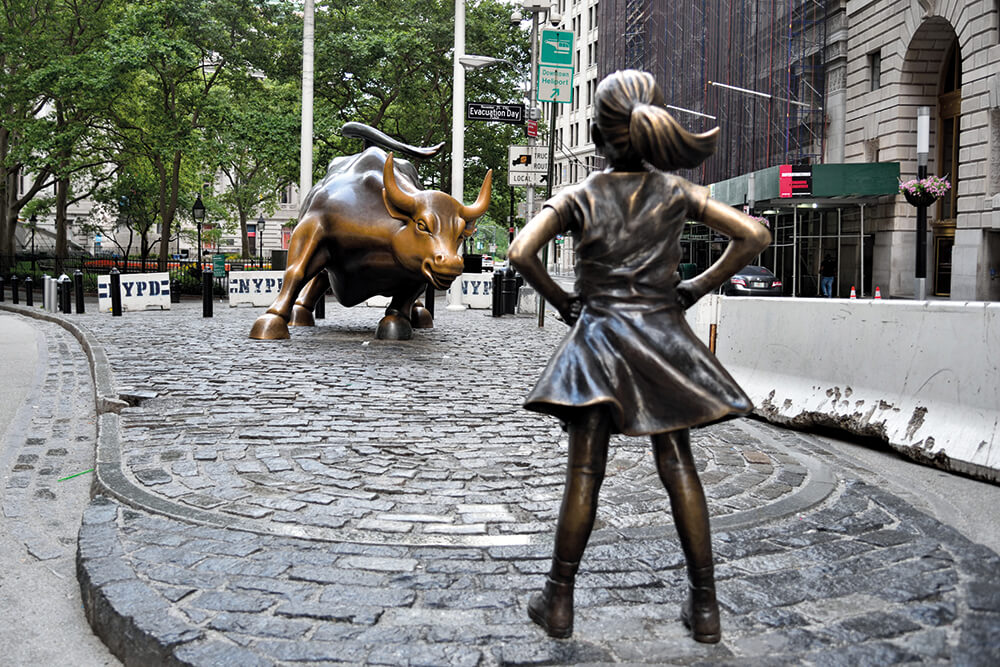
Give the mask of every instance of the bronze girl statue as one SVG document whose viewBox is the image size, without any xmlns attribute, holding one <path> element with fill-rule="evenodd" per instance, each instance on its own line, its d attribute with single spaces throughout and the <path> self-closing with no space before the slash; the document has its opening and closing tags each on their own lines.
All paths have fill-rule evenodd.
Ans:
<svg viewBox="0 0 1000 667">
<path fill-rule="evenodd" d="M 567 480 L 557 525 L 551 569 L 542 592 L 530 598 L 528 615 L 554 638 L 572 635 L 574 579 L 594 522 L 611 433 L 651 436 L 658 474 L 669 495 L 673 515 L 687 563 L 690 591 L 680 616 L 698 642 L 717 643 L 721 635 L 715 589 L 708 509 L 690 449 L 689 428 L 749 413 L 752 402 L 686 324 L 684 310 L 715 289 L 767 246 L 771 235 L 765 227 L 736 210 L 709 199 L 708 190 L 664 171 L 697 166 L 714 152 L 719 128 L 703 134 L 689 134 L 666 112 L 661 92 L 650 74 L 629 69 L 606 77 L 597 87 L 592 137 L 611 167 L 557 193 L 527 225 L 510 248 L 510 260 L 571 327 L 525 403 L 526 408 L 556 416 L 568 426 L 569 448 Z M 685 220 L 698 220 L 731 238 L 720 259 L 692 280 L 679 280 L 680 240 Z M 549 276 L 536 254 L 551 238 L 570 232 L 576 241 L 576 294 L 565 293 Z"/>
</svg>

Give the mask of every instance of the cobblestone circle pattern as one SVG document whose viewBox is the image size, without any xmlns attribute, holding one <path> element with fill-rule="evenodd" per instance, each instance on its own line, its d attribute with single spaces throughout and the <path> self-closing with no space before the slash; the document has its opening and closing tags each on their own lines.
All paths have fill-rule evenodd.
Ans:
<svg viewBox="0 0 1000 667">
<path fill-rule="evenodd" d="M 529 318 L 490 318 L 481 312 L 454 313 L 439 308 L 437 326 L 401 343 L 372 340 L 380 309 L 331 307 L 317 327 L 296 327 L 289 341 L 251 341 L 246 334 L 259 309 L 219 309 L 217 317 L 200 320 L 183 311 L 127 313 L 121 320 L 96 315 L 84 321 L 105 344 L 118 386 L 139 396 L 155 396 L 121 413 L 122 465 L 135 485 L 180 504 L 252 520 L 262 530 L 276 534 L 372 543 L 496 545 L 546 539 L 557 513 L 565 474 L 566 437 L 555 419 L 522 410 L 521 403 L 566 328 L 554 319 L 542 330 Z M 693 433 L 693 443 L 713 517 L 724 516 L 791 493 L 802 484 L 807 473 L 790 455 L 725 424 Z M 630 528 L 670 523 L 669 503 L 657 477 L 647 439 L 616 437 L 602 494 L 605 508 L 597 527 Z"/>
</svg>

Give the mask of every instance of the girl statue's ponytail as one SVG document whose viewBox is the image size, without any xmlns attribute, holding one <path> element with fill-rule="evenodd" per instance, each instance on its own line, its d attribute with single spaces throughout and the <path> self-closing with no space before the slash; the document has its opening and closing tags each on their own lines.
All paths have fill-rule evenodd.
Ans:
<svg viewBox="0 0 1000 667">
<path fill-rule="evenodd" d="M 663 97 L 651 74 L 635 70 L 617 71 L 601 81 L 596 92 L 594 121 L 598 128 L 605 153 L 612 160 L 640 158 L 663 170 L 695 167 L 714 153 L 719 131 L 718 127 L 701 135 L 685 131 L 663 107 Z"/>
</svg>

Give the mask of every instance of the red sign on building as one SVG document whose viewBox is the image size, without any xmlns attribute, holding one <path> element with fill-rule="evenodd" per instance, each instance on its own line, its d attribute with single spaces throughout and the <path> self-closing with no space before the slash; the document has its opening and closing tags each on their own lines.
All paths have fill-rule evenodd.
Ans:
<svg viewBox="0 0 1000 667">
<path fill-rule="evenodd" d="M 779 165 L 779 197 L 784 198 L 811 196 L 812 184 L 812 172 L 811 165 Z"/>
</svg>

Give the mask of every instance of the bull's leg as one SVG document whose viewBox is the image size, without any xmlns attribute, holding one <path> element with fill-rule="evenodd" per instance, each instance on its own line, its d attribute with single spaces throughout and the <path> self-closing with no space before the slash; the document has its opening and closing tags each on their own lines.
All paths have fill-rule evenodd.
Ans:
<svg viewBox="0 0 1000 667">
<path fill-rule="evenodd" d="M 322 246 L 324 231 L 320 216 L 309 216 L 299 223 L 293 232 L 289 247 L 289 263 L 286 269 L 282 286 L 278 296 L 268 310 L 253 323 L 249 338 L 266 340 L 289 338 L 288 325 L 295 300 L 303 286 L 321 271 L 325 267 L 328 253 Z"/>
<path fill-rule="evenodd" d="M 329 287 L 328 273 L 321 270 L 302 290 L 293 307 L 289 326 L 315 326 L 315 321 L 313 312 L 317 302 L 323 297 Z"/>
<path fill-rule="evenodd" d="M 433 328 L 433 317 L 429 309 L 428 310 L 419 299 L 414 302 L 411 312 L 410 318 L 413 328 L 420 329 L 426 329 Z"/>
<path fill-rule="evenodd" d="M 383 318 L 379 323 L 376 333 L 376 339 L 391 340 L 408 340 L 412 338 L 413 328 L 409 315 L 413 312 L 415 301 L 420 292 L 407 296 L 395 295 L 386 310 Z"/>
</svg>

